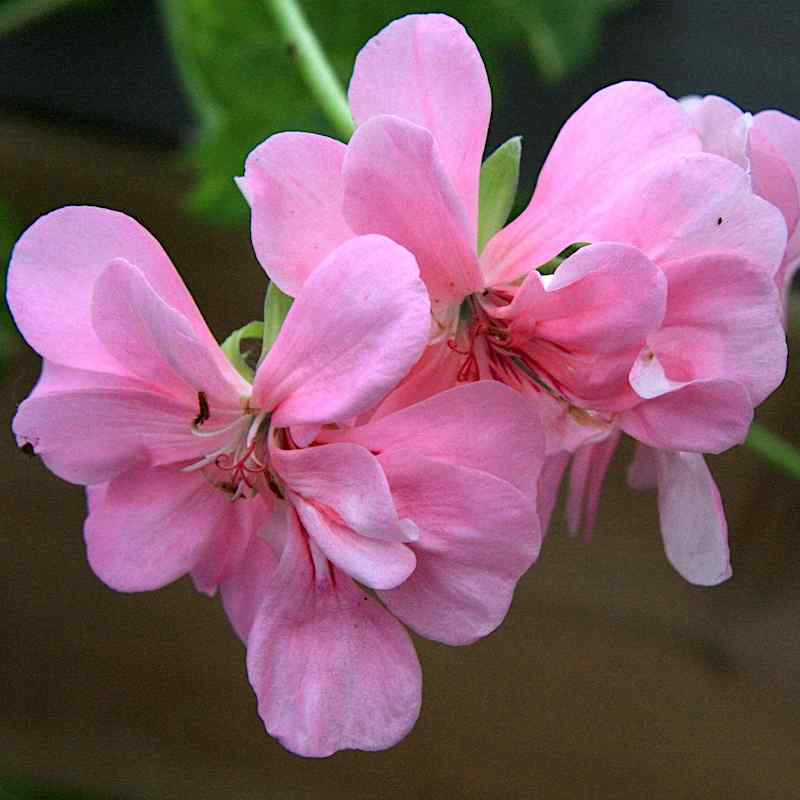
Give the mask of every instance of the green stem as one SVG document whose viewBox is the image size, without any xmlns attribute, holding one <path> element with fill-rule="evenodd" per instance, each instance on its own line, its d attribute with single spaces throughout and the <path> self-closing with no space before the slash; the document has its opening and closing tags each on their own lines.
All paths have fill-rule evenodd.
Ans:
<svg viewBox="0 0 800 800">
<path fill-rule="evenodd" d="M 290 55 L 295 61 L 306 84 L 339 135 L 347 142 L 355 128 L 347 99 L 339 81 L 323 51 L 315 35 L 309 26 L 301 9 L 295 0 L 264 0 L 274 19 L 284 39 Z"/>
<path fill-rule="evenodd" d="M 800 480 L 800 451 L 781 437 L 773 433 L 755 421 L 751 427 L 746 443 L 750 447 L 763 458 L 787 474 Z"/>
<path fill-rule="evenodd" d="M 3 4 L 0 8 L 0 36 L 10 33 L 65 7 L 76 2 L 76 0 L 15 0 Z"/>
</svg>

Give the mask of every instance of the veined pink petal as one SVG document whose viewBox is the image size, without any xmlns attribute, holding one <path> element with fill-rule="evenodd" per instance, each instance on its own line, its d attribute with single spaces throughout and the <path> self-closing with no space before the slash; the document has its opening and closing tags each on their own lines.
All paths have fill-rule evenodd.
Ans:
<svg viewBox="0 0 800 800">
<path fill-rule="evenodd" d="M 260 589 L 261 601 L 248 636 L 248 675 L 258 698 L 259 711 L 268 731 L 290 750 L 303 756 L 324 757 L 342 749 L 382 750 L 396 743 L 408 733 L 418 717 L 421 699 L 421 671 L 411 640 L 401 625 L 343 573 L 333 568 L 330 575 L 315 574 L 308 550 L 295 518 L 277 570 L 263 581 Z"/>
<path fill-rule="evenodd" d="M 449 305 L 459 303 L 465 296 L 482 288 L 483 283 L 477 259 L 475 227 L 443 168 L 435 139 L 429 131 L 399 117 L 379 116 L 371 119 L 358 128 L 350 142 L 344 164 L 344 215 L 352 229 L 361 234 L 378 233 L 389 237 L 412 252 L 418 261 L 421 275 L 429 290 L 436 316 Z"/>
<path fill-rule="evenodd" d="M 190 434 L 197 409 L 151 392 L 104 388 L 92 391 L 51 392 L 27 399 L 20 406 L 13 423 L 14 433 L 20 446 L 30 443 L 52 471 L 65 480 L 86 485 L 105 482 L 137 466 L 169 464 L 203 456 L 224 443 L 226 434 L 201 439 Z M 214 429 L 232 423 L 234 416 L 212 417 Z"/>
<path fill-rule="evenodd" d="M 374 407 L 402 378 L 420 356 L 428 340 L 430 305 L 413 256 L 400 246 L 381 236 L 364 236 L 349 241 L 337 249 L 312 273 L 292 306 L 272 349 L 257 371 L 252 398 L 261 409 L 274 410 L 273 423 L 276 427 L 343 421 Z"/>
<path fill-rule="evenodd" d="M 18 326 L 30 345 L 45 358 L 64 365 L 101 372 L 120 373 L 121 367 L 99 341 L 92 324 L 92 299 L 96 280 L 112 259 L 122 257 L 140 269 L 157 294 L 168 304 L 186 318 L 195 334 L 202 341 L 214 341 L 193 300 L 160 244 L 136 220 L 115 211 L 87 206 L 63 208 L 41 217 L 23 235 L 15 247 L 8 273 L 8 302 Z"/>
<path fill-rule="evenodd" d="M 191 579 L 196 590 L 210 596 L 214 595 L 220 585 L 229 574 L 240 569 L 240 565 L 248 550 L 250 540 L 267 527 L 267 522 L 274 514 L 276 502 L 273 495 L 262 494 L 247 501 L 230 502 L 230 495 L 225 495 L 224 499 L 229 507 L 218 529 L 210 539 L 191 570 Z M 217 494 L 224 495 L 222 491 L 216 490 Z"/>
<path fill-rule="evenodd" d="M 779 293 L 772 278 L 756 265 L 733 256 L 719 254 L 714 256 L 703 256 L 665 264 L 664 269 L 669 285 L 669 303 L 662 327 L 648 338 L 648 345 L 669 378 L 675 381 L 721 379 L 738 381 L 748 389 L 753 407 L 759 405 L 784 379 L 786 368 L 787 348 Z M 639 390 L 632 373 L 632 384 Z"/>
<path fill-rule="evenodd" d="M 362 446 L 348 443 L 335 443 L 294 450 L 270 449 L 270 461 L 285 484 L 292 492 L 315 505 L 321 505 L 333 511 L 348 528 L 365 537 L 401 542 L 417 537 L 411 525 L 402 524 L 397 514 L 384 473 L 376 457 Z"/>
<path fill-rule="evenodd" d="M 731 576 L 726 519 L 718 490 L 701 454 L 660 450 L 656 454 L 658 477 L 658 502 L 661 528 L 666 553 L 670 562 L 684 578 L 694 584 L 706 586 L 719 584 Z"/>
<path fill-rule="evenodd" d="M 735 381 L 725 380 L 711 380 L 690 382 L 646 401 L 620 415 L 619 424 L 624 431 L 642 443 L 658 449 L 677 449 L 705 453 L 719 453 L 745 440 L 753 417 L 753 406 L 745 386 Z"/>
<path fill-rule="evenodd" d="M 403 118 L 429 130 L 436 141 L 445 171 L 462 201 L 471 225 L 471 236 L 474 240 L 478 208 L 478 181 L 491 110 L 491 96 L 487 75 L 477 48 L 464 29 L 456 20 L 441 14 L 409 15 L 393 22 L 367 43 L 358 55 L 349 89 L 349 99 L 355 120 L 360 125 L 375 116 L 388 114 Z"/>
<path fill-rule="evenodd" d="M 41 372 L 37 382 L 27 399 L 37 398 L 47 394 L 56 393 L 83 391 L 110 390 L 122 391 L 129 390 L 143 392 L 159 392 L 159 388 L 145 382 L 135 377 L 104 373 L 64 366 L 43 358 Z"/>
<path fill-rule="evenodd" d="M 342 163 L 346 149 L 345 144 L 326 137 L 307 133 L 286 132 L 272 136 L 250 153 L 245 164 L 245 176 L 236 180 L 252 209 L 251 232 L 254 249 L 263 268 L 282 291 L 292 296 L 297 295 L 308 276 L 331 251 L 353 236 L 342 215 L 343 182 Z"/>
<path fill-rule="evenodd" d="M 509 282 L 546 262 L 570 244 L 581 241 L 617 240 L 638 246 L 636 239 L 612 235 L 588 236 L 592 229 L 586 223 L 621 193 L 625 193 L 630 179 L 644 169 L 668 157 L 700 151 L 700 142 L 684 112 L 677 103 L 655 87 L 645 83 L 627 82 L 611 86 L 596 93 L 574 113 L 561 130 L 540 174 L 535 193 L 527 209 L 513 222 L 490 240 L 480 260 L 490 284 Z"/>
<path fill-rule="evenodd" d="M 485 472 L 510 483 L 527 496 L 534 496 L 544 456 L 544 443 L 541 422 L 536 414 L 519 394 L 496 381 L 480 381 L 455 387 L 414 405 L 385 416 L 366 425 L 331 434 L 329 438 L 357 443 L 376 453 L 404 452 Z"/>
<path fill-rule="evenodd" d="M 571 534 L 577 534 L 582 528 L 586 539 L 590 538 L 595 526 L 600 497 L 608 469 L 619 442 L 621 432 L 617 429 L 601 442 L 584 446 L 575 453 L 571 466 L 569 489 L 567 504 L 567 518 Z"/>
<path fill-rule="evenodd" d="M 295 515 L 288 503 L 279 500 L 275 505 L 261 528 L 248 539 L 246 548 L 237 561 L 234 569 L 225 575 L 220 585 L 220 593 L 226 614 L 238 636 L 246 644 L 253 623 L 261 603 L 263 590 L 272 580 L 289 533 L 289 514 Z"/>
<path fill-rule="evenodd" d="M 383 540 L 362 535 L 340 524 L 322 511 L 291 493 L 289 497 L 305 529 L 327 558 L 347 574 L 370 588 L 383 589 L 393 588 L 404 581 L 414 571 L 416 560 L 413 551 L 400 542 Z"/>
<path fill-rule="evenodd" d="M 167 305 L 149 284 L 142 272 L 122 259 L 115 259 L 96 280 L 92 304 L 92 319 L 96 332 L 105 348 L 119 363 L 125 371 L 167 391 L 177 397 L 195 400 L 198 392 L 203 391 L 215 406 L 221 406 L 226 410 L 240 409 L 239 397 L 249 395 L 249 386 L 232 367 L 216 343 L 199 339 L 184 316 Z"/>
<path fill-rule="evenodd" d="M 637 443 L 634 452 L 634 457 L 627 470 L 627 484 L 636 491 L 642 491 L 656 488 L 658 483 L 657 472 L 656 450 L 641 444 Z"/>
<path fill-rule="evenodd" d="M 239 547 L 242 534 L 228 495 L 215 489 L 199 474 L 181 472 L 172 468 L 156 469 L 144 468 L 131 470 L 101 487 L 89 489 L 90 511 L 85 528 L 88 558 L 94 572 L 109 586 L 119 591 L 145 591 L 161 587 L 184 575 L 195 566 L 216 538 L 221 550 Z"/>
<path fill-rule="evenodd" d="M 421 456 L 412 450 L 393 450 L 380 456 L 400 513 L 414 520 L 420 530 L 420 540 L 410 545 L 417 556 L 417 567 L 409 579 L 392 590 L 380 592 L 381 598 L 392 612 L 419 634 L 449 644 L 467 644 L 493 631 L 502 621 L 508 610 L 517 580 L 538 556 L 541 540 L 534 493 L 524 495 L 510 483 L 485 472 Z"/>
</svg>

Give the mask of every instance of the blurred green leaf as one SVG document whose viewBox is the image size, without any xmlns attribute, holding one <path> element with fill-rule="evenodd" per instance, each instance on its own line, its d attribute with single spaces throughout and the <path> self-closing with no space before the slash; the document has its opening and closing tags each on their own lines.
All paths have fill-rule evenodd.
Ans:
<svg viewBox="0 0 800 800">
<path fill-rule="evenodd" d="M 265 5 L 255 0 L 162 0 L 164 16 L 173 47 L 201 124 L 191 157 L 199 172 L 199 181 L 189 205 L 213 221 L 241 225 L 247 218 L 247 206 L 233 183 L 233 177 L 242 173 L 246 153 L 270 135 L 281 130 L 306 130 L 330 134 L 330 128 L 304 85 L 281 40 Z M 500 95 L 501 56 L 510 47 L 527 48 L 545 79 L 559 79 L 586 60 L 597 45 L 601 16 L 631 0 L 487 0 L 481 4 L 463 0 L 421 0 L 415 4 L 382 0 L 365 3 L 355 0 L 309 0 L 301 5 L 342 83 L 347 86 L 356 54 L 364 43 L 390 21 L 411 12 L 440 11 L 458 18 L 475 38 L 485 60 L 496 98 Z"/>
<path fill-rule="evenodd" d="M 506 224 L 517 194 L 522 145 L 521 137 L 515 136 L 507 141 L 493 152 L 482 165 L 480 175 L 478 244 L 478 253 L 480 254 L 488 240 Z"/>
<path fill-rule="evenodd" d="M 5 278 L 9 260 L 13 246 L 21 231 L 21 226 L 12 211 L 4 202 L 0 201 L 0 291 L 2 295 L 2 303 L 0 303 L 0 378 L 5 373 L 9 362 L 19 344 L 19 339 L 9 311 L 5 301 Z"/>
<path fill-rule="evenodd" d="M 0 0 L 0 36 L 22 29 L 50 15 L 70 7 L 90 7 L 104 1 L 102 0 Z"/>
</svg>

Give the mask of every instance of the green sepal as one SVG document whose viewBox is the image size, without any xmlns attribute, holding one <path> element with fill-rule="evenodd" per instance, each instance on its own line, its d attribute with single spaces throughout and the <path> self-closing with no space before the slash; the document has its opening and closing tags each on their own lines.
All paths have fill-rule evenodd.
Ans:
<svg viewBox="0 0 800 800">
<path fill-rule="evenodd" d="M 274 282 L 270 282 L 265 299 L 263 332 L 261 357 L 259 363 L 264 359 L 276 340 L 285 319 L 293 303 L 293 298 L 280 290 Z"/>
<path fill-rule="evenodd" d="M 242 351 L 242 344 L 245 340 L 258 341 L 263 339 L 265 324 L 260 321 L 253 321 L 231 333 L 221 345 L 223 351 L 230 362 L 241 376 L 251 384 L 254 379 L 254 369 L 247 363 L 247 353 Z"/>
<path fill-rule="evenodd" d="M 537 268 L 537 271 L 541 274 L 553 274 L 562 263 L 579 250 L 591 244 L 587 242 L 576 242 L 563 249 L 559 254 L 549 261 Z"/>
<path fill-rule="evenodd" d="M 478 252 L 481 253 L 488 240 L 504 226 L 512 209 L 517 192 L 518 184 L 522 145 L 521 137 L 517 136 L 511 138 L 493 152 L 483 164 L 480 173 L 478 241 Z"/>
</svg>

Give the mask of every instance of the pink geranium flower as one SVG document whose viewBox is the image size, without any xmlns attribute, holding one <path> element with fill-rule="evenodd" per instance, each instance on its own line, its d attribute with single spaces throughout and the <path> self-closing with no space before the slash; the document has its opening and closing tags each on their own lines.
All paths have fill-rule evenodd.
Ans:
<svg viewBox="0 0 800 800">
<path fill-rule="evenodd" d="M 754 115 L 744 112 L 728 100 L 712 95 L 704 97 L 687 97 L 680 102 L 701 137 L 704 150 L 729 159 L 747 171 L 751 178 L 753 191 L 770 202 L 782 212 L 788 231 L 788 243 L 776 280 L 785 302 L 795 273 L 800 265 L 800 121 L 782 112 L 774 110 L 762 111 Z"/>
<path fill-rule="evenodd" d="M 396 619 L 352 581 L 379 591 L 388 608 L 420 633 L 453 644 L 467 643 L 493 630 L 506 614 L 516 580 L 537 556 L 541 538 L 533 493 L 544 454 L 540 422 L 512 391 L 491 383 L 462 387 L 366 427 L 349 428 L 350 421 L 379 403 L 417 360 L 428 339 L 430 304 L 412 254 L 382 236 L 356 237 L 331 252 L 299 292 L 278 337 L 249 384 L 227 362 L 162 248 L 135 220 L 105 209 L 67 208 L 38 220 L 16 245 L 9 274 L 9 303 L 24 336 L 45 358 L 43 376 L 13 420 L 20 446 L 33 448 L 60 477 L 88 486 L 87 550 L 93 569 L 111 587 L 125 591 L 152 590 L 190 571 L 198 588 L 211 594 L 221 583 L 227 612 L 249 647 L 248 668 L 267 728 L 294 752 L 319 756 L 344 748 L 381 749 L 404 737 L 419 714 L 420 669 L 411 641 Z M 499 445 L 509 437 L 518 444 L 520 463 L 504 458 Z"/>
<path fill-rule="evenodd" d="M 698 556 L 710 536 L 717 543 L 726 541 L 721 506 L 700 454 L 723 450 L 744 440 L 755 407 L 782 381 L 786 354 L 772 282 L 786 252 L 786 225 L 779 212 L 751 190 L 749 177 L 740 166 L 704 150 L 700 137 L 680 105 L 650 84 L 622 83 L 598 92 L 567 121 L 547 158 L 528 209 L 476 252 L 478 181 L 490 110 L 489 86 L 479 52 L 457 21 L 440 15 L 423 15 L 395 21 L 366 45 L 357 59 L 348 95 L 358 128 L 348 145 L 308 134 L 283 134 L 270 138 L 250 155 L 240 184 L 251 206 L 254 247 L 265 269 L 288 294 L 297 292 L 329 249 L 357 234 L 382 233 L 414 252 L 433 301 L 433 341 L 407 379 L 379 408 L 378 416 L 468 379 L 495 378 L 524 393 L 543 415 L 552 459 L 543 475 L 540 511 L 546 521 L 570 450 L 594 443 L 574 464 L 570 521 L 593 520 L 603 476 L 622 430 L 664 454 L 661 526 L 674 564 L 696 582 L 715 582 L 726 575 L 728 550 L 714 544 L 714 566 Z M 585 243 L 548 276 L 537 270 L 573 245 Z M 698 543 L 676 555 L 679 536 Z M 299 237 L 314 221 L 316 236 Z"/>
<path fill-rule="evenodd" d="M 237 548 L 250 513 L 229 499 L 259 495 L 259 504 L 272 505 L 267 445 L 274 430 L 312 427 L 349 418 L 370 408 L 405 374 L 425 344 L 429 304 L 412 255 L 380 236 L 357 238 L 332 255 L 294 305 L 279 338 L 258 371 L 252 388 L 228 363 L 162 248 L 139 224 L 120 213 L 94 208 L 65 208 L 41 218 L 23 236 L 14 250 L 8 278 L 8 303 L 22 333 L 46 360 L 41 380 L 15 416 L 14 430 L 21 446 L 31 446 L 60 478 L 92 487 L 86 531 L 88 555 L 95 572 L 113 588 L 128 591 L 153 589 L 195 569 L 201 588 L 212 590 L 232 550 Z"/>
</svg>

